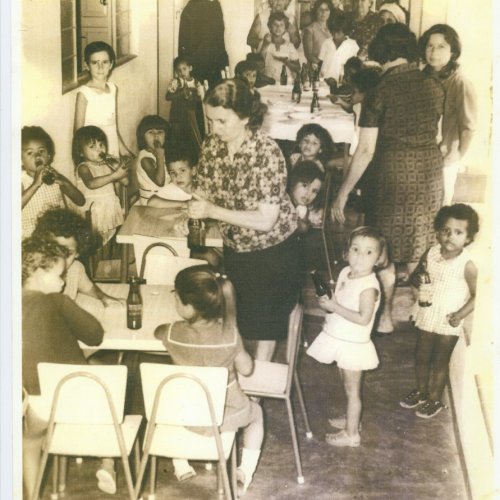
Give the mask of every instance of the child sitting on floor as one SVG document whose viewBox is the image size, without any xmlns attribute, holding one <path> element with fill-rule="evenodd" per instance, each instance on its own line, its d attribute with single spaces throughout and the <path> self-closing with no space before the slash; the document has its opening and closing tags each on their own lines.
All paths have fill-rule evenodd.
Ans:
<svg viewBox="0 0 500 500">
<path fill-rule="evenodd" d="M 23 386 L 30 395 L 40 394 L 37 367 L 40 362 L 75 364 L 85 364 L 86 360 L 78 344 L 79 340 L 90 346 L 97 346 L 102 342 L 103 334 L 102 326 L 93 316 L 82 309 L 70 298 L 60 293 L 64 286 L 65 260 L 68 256 L 68 250 L 54 241 L 31 237 L 23 241 L 22 248 L 22 376 Z M 48 423 L 28 406 L 23 437 L 23 476 L 26 498 L 33 498 L 37 472 L 40 462 L 43 442 L 46 434 Z M 111 495 L 116 492 L 116 479 L 113 460 L 108 458 L 102 460 L 101 466 L 97 472 L 98 488 Z"/>
<path fill-rule="evenodd" d="M 22 191 L 22 234 L 23 238 L 30 236 L 34 230 L 38 216 L 48 209 L 56 207 L 65 207 L 64 195 L 68 196 L 72 202 L 81 207 L 85 204 L 85 197 L 68 179 L 51 166 L 55 152 L 55 146 L 50 136 L 43 128 L 36 126 L 24 126 L 21 133 L 21 157 L 22 171 L 21 175 Z"/>
<path fill-rule="evenodd" d="M 163 342 L 176 365 L 211 366 L 228 367 L 229 377 L 224 416 L 220 431 L 236 431 L 242 428 L 243 438 L 243 446 L 240 465 L 237 470 L 238 481 L 242 486 L 242 493 L 246 492 L 250 484 L 259 459 L 264 434 L 263 415 L 261 407 L 244 394 L 238 382 L 237 373 L 248 375 L 253 371 L 253 360 L 245 350 L 236 323 L 236 309 L 234 288 L 226 277 L 212 271 L 209 266 L 195 266 L 184 269 L 177 274 L 175 281 L 176 310 L 184 320 L 160 326 L 155 330 L 155 336 Z M 186 460 L 174 459 L 175 475 L 180 480 L 190 477 L 196 473 Z"/>
</svg>

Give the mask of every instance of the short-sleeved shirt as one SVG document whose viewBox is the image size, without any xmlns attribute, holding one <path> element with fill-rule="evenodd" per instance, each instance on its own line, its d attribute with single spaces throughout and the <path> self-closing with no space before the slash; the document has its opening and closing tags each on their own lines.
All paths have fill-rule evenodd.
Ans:
<svg viewBox="0 0 500 500">
<path fill-rule="evenodd" d="M 293 234 L 297 226 L 297 219 L 294 207 L 286 190 L 287 172 L 285 160 L 281 151 L 276 143 L 261 131 L 249 132 L 239 149 L 231 159 L 228 153 L 226 143 L 214 134 L 207 137 L 202 146 L 195 183 L 195 187 L 203 192 L 211 202 L 223 208 L 239 211 L 256 211 L 259 204 L 279 205 L 279 216 L 273 228 L 268 232 L 245 228 L 219 221 L 219 225 L 225 245 L 239 252 L 248 252 L 268 248 L 284 241 Z"/>
<path fill-rule="evenodd" d="M 359 47 L 355 40 L 347 38 L 337 47 L 332 39 L 325 40 L 322 46 L 319 54 L 319 58 L 323 63 L 321 69 L 324 78 L 333 78 L 338 81 L 344 72 L 344 66 L 347 60 L 357 55 Z"/>
<path fill-rule="evenodd" d="M 293 44 L 290 42 L 286 42 L 278 47 L 273 43 L 270 43 L 263 53 L 265 62 L 265 71 L 266 75 L 274 79 L 279 83 L 283 67 L 285 67 L 287 75 L 287 82 L 291 83 L 295 76 L 291 69 L 282 62 L 275 58 L 274 55 L 281 57 L 286 57 L 291 61 L 299 61 L 299 55 Z"/>
</svg>

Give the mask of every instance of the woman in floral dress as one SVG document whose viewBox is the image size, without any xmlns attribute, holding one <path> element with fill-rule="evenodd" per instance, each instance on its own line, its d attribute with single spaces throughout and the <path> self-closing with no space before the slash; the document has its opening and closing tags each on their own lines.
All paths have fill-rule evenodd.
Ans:
<svg viewBox="0 0 500 500">
<path fill-rule="evenodd" d="M 287 335 L 288 316 L 295 303 L 299 289 L 301 276 L 298 241 L 296 235 L 297 219 L 294 207 L 286 191 L 287 175 L 285 160 L 277 143 L 259 130 L 267 107 L 255 100 L 244 82 L 236 79 L 223 81 L 210 90 L 205 98 L 206 112 L 211 132 L 204 141 L 200 154 L 194 199 L 188 206 L 188 215 L 192 218 L 211 218 L 218 221 L 224 244 L 225 269 L 236 290 L 238 325 L 241 335 L 247 340 L 257 340 L 255 359 L 271 360 L 277 340 L 285 339 Z"/>
</svg>

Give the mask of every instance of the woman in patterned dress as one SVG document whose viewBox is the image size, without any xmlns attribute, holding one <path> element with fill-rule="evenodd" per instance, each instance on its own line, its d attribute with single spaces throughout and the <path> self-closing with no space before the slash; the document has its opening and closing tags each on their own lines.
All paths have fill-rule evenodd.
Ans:
<svg viewBox="0 0 500 500">
<path fill-rule="evenodd" d="M 224 244 L 225 269 L 236 290 L 238 327 L 243 338 L 257 341 L 255 359 L 271 360 L 277 340 L 285 339 L 287 335 L 288 316 L 297 298 L 301 276 L 298 241 L 296 236 L 297 218 L 293 205 L 286 191 L 287 173 L 285 159 L 276 143 L 259 130 L 266 107 L 254 99 L 247 85 L 242 80 L 224 80 L 210 90 L 205 98 L 206 112 L 211 131 L 202 145 L 193 200 L 188 203 L 188 215 L 192 218 L 211 218 L 218 221 Z"/>
<path fill-rule="evenodd" d="M 374 211 L 367 215 L 367 224 L 377 226 L 390 241 L 393 262 L 408 264 L 411 271 L 420 256 L 433 241 L 432 223 L 434 215 L 441 206 L 443 197 L 443 161 L 436 140 L 439 119 L 442 113 L 444 94 L 440 85 L 420 72 L 416 62 L 418 53 L 415 35 L 404 24 L 391 24 L 381 28 L 369 47 L 370 58 L 380 63 L 383 69 L 383 74 L 377 87 L 367 94 L 360 120 L 360 135 L 359 144 L 350 164 L 349 170 L 332 209 L 332 216 L 340 222 L 344 222 L 344 208 L 348 195 L 373 158 L 374 166 L 373 198 Z M 395 269 L 393 264 L 380 274 L 385 296 L 384 308 L 377 331 L 385 334 L 392 333 L 391 304 L 395 281 Z"/>
</svg>

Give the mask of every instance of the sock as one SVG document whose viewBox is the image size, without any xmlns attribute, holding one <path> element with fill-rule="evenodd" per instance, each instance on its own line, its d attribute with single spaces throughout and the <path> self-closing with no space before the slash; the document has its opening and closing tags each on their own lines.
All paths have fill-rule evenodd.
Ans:
<svg viewBox="0 0 500 500">
<path fill-rule="evenodd" d="M 253 449 L 243 448 L 242 453 L 240 466 L 237 468 L 244 473 L 245 479 L 244 483 L 243 488 L 246 491 L 251 481 L 257 466 L 261 451 L 260 449 L 257 450 Z"/>
</svg>

